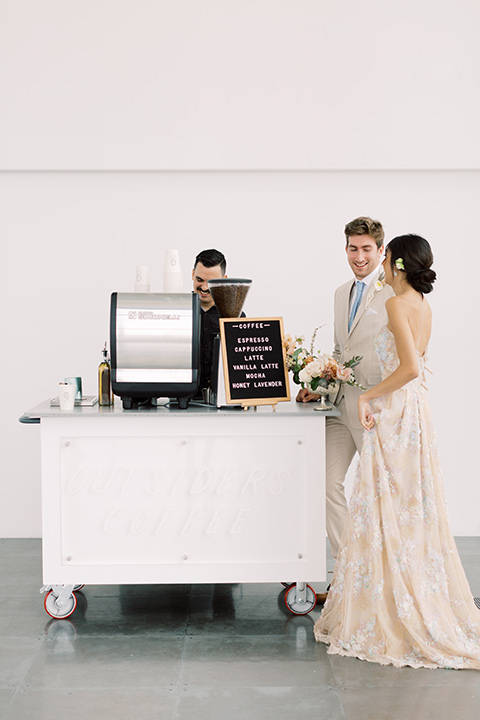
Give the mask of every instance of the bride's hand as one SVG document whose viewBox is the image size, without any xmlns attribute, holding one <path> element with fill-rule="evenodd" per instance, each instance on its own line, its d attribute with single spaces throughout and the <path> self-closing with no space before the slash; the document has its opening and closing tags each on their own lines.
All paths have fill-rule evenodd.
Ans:
<svg viewBox="0 0 480 720">
<path fill-rule="evenodd" d="M 361 424 L 365 429 L 369 430 L 373 428 L 374 424 L 374 420 L 372 411 L 370 406 L 368 402 L 364 399 L 363 395 L 360 395 L 358 401 L 358 407 L 359 419 Z"/>
</svg>

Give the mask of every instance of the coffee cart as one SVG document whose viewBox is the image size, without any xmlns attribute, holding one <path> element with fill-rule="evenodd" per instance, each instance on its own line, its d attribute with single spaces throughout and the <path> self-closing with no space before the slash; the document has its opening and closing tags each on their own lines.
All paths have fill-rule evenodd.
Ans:
<svg viewBox="0 0 480 720">
<path fill-rule="evenodd" d="M 79 407 L 64 412 L 46 401 L 24 414 L 22 423 L 40 423 L 41 453 L 43 548 L 43 576 L 46 610 L 52 617 L 65 618 L 76 609 L 75 591 L 87 584 L 238 583 L 282 583 L 287 584 L 286 602 L 292 613 L 305 614 L 315 606 L 315 593 L 306 583 L 326 580 L 325 495 L 325 414 L 314 411 L 315 404 L 282 403 L 274 413 L 268 406 L 245 412 L 237 407 L 217 408 L 192 404 L 185 410 L 172 405 L 125 410 L 118 403 L 109 407 Z"/>
</svg>

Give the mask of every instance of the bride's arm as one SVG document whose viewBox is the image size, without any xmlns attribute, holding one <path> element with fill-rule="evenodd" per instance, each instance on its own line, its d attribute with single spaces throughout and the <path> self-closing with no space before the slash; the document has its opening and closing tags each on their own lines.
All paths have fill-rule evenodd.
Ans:
<svg viewBox="0 0 480 720">
<path fill-rule="evenodd" d="M 361 424 L 369 430 L 374 424 L 369 401 L 375 399 L 399 389 L 419 375 L 417 353 L 404 302 L 400 297 L 395 297 L 388 299 L 385 306 L 388 314 L 388 326 L 394 336 L 399 361 L 399 365 L 395 371 L 381 382 L 360 395 L 358 402 L 359 417 Z"/>
</svg>

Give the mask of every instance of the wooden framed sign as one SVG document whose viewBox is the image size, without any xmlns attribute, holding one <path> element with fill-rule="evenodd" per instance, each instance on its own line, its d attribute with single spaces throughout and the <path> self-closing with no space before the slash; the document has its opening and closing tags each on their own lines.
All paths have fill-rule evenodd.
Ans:
<svg viewBox="0 0 480 720">
<path fill-rule="evenodd" d="M 275 405 L 279 402 L 290 400 L 290 388 L 287 369 L 285 363 L 285 349 L 283 343 L 283 317 L 275 318 L 220 318 L 220 330 L 226 395 L 227 404 L 240 404 L 246 407 L 252 405 Z"/>
</svg>

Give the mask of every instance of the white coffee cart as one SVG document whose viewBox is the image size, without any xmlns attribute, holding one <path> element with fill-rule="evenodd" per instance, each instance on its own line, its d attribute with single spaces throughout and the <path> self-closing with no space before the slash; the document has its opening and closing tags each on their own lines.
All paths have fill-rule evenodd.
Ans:
<svg viewBox="0 0 480 720">
<path fill-rule="evenodd" d="M 306 583 L 326 580 L 326 548 L 324 510 L 325 413 L 315 411 L 315 404 L 281 403 L 274 412 L 270 406 L 244 411 L 236 407 L 223 409 L 192 405 L 186 410 L 166 406 L 141 410 L 123 410 L 119 401 L 113 407 L 79 407 L 70 412 L 54 408 L 46 400 L 19 419 L 26 423 L 40 422 L 42 468 L 43 576 L 46 610 L 52 617 L 65 618 L 76 609 L 75 591 L 85 584 L 218 583 L 283 582 L 287 587 L 286 602 L 292 613 L 305 614 L 315 606 L 315 593 Z"/>
</svg>

